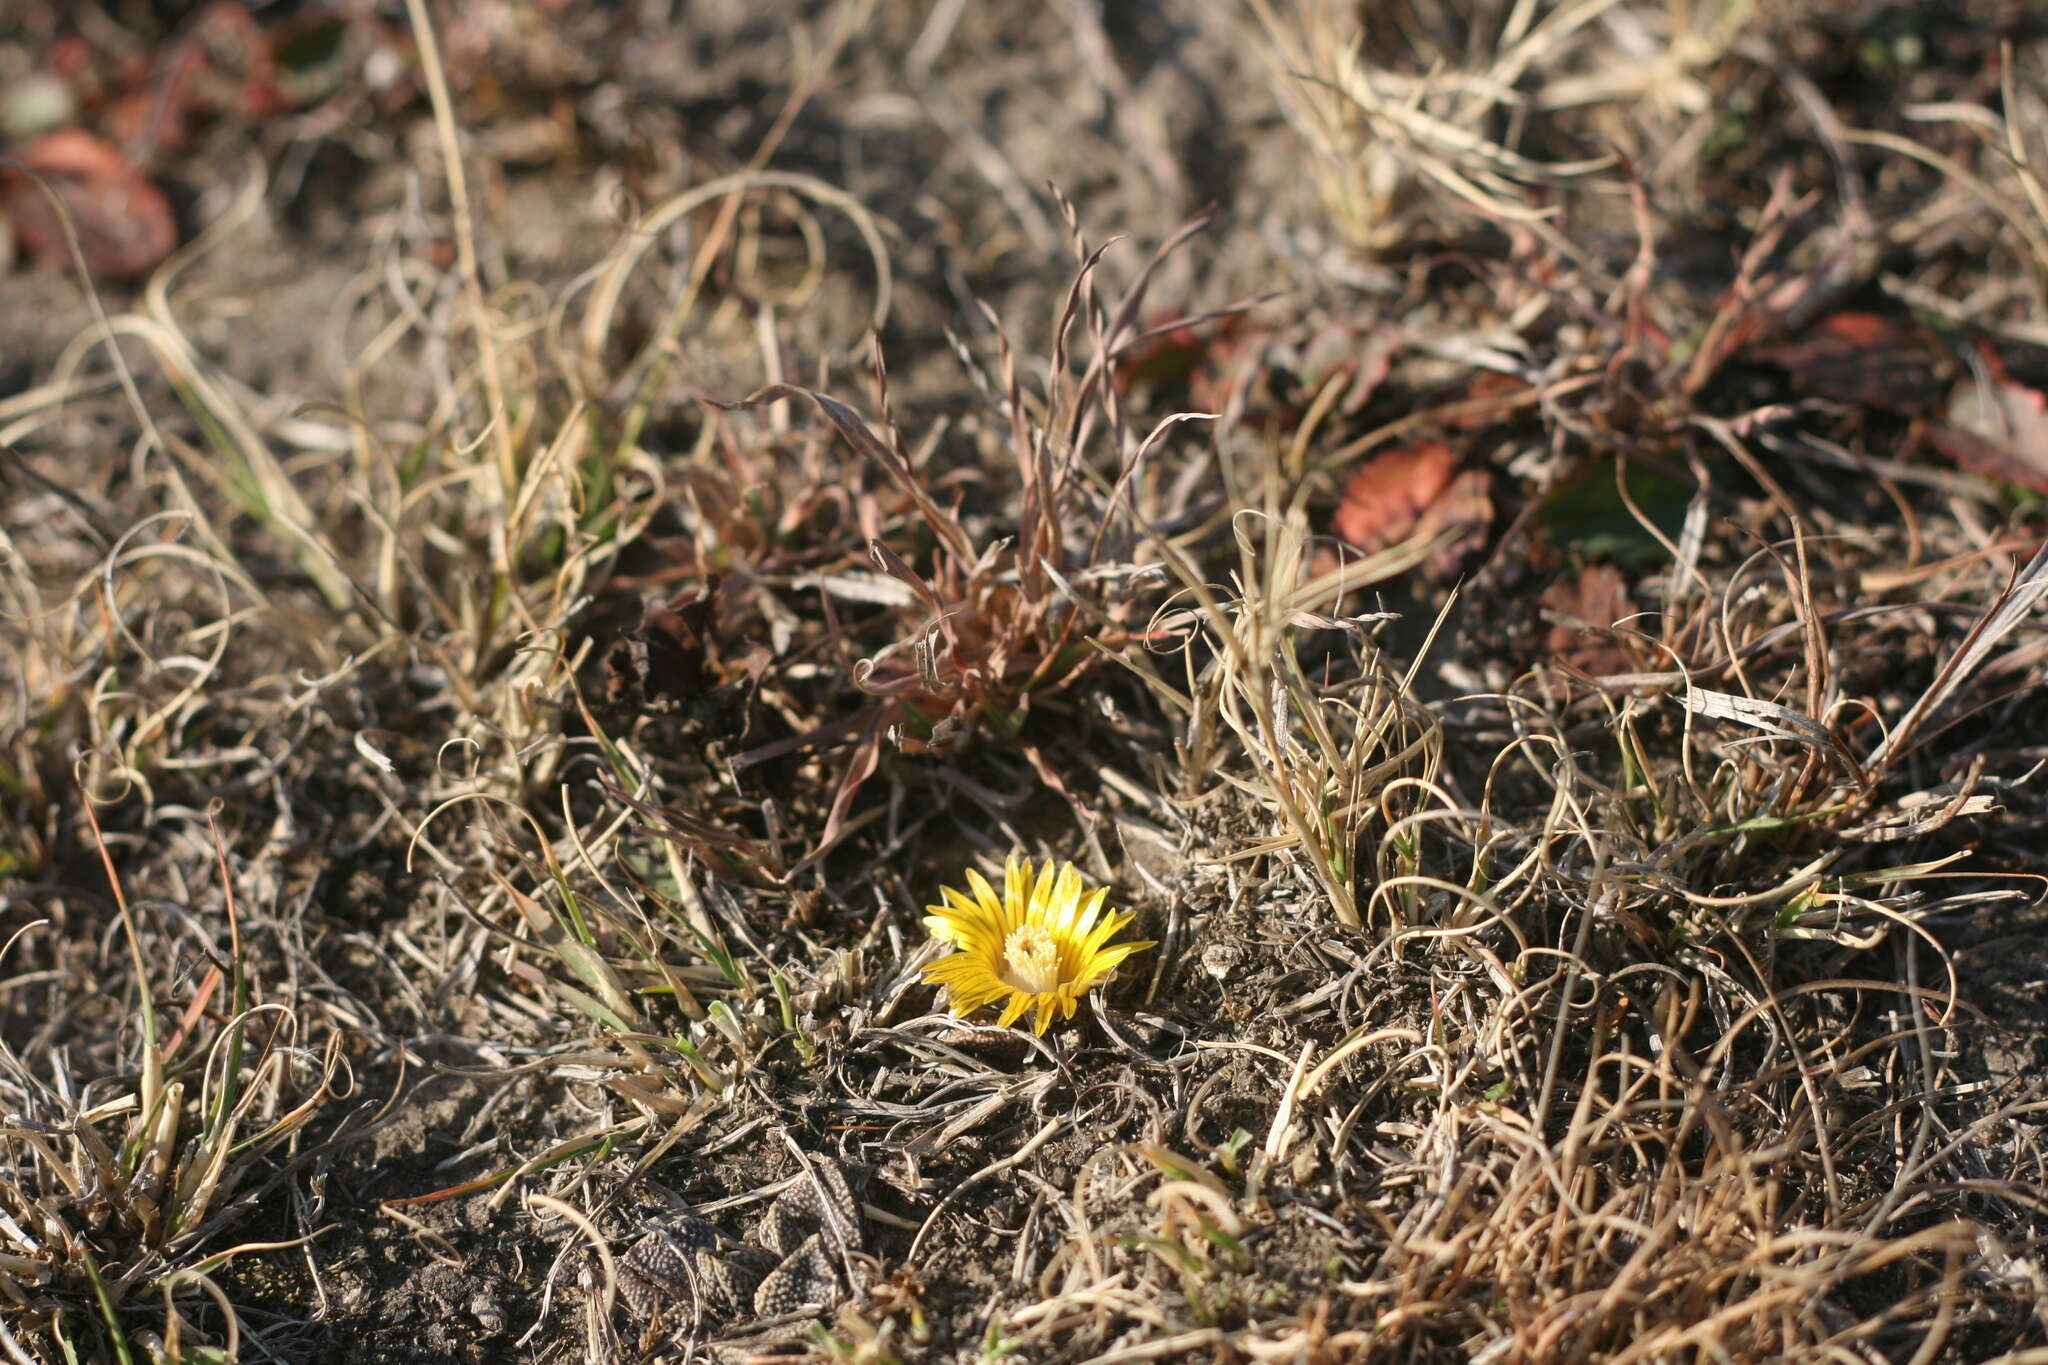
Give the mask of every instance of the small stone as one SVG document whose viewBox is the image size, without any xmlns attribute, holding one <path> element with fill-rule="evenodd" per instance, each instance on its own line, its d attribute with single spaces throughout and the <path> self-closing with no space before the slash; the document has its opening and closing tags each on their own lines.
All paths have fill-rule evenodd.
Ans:
<svg viewBox="0 0 2048 1365">
<path fill-rule="evenodd" d="M 76 101 L 69 87 L 60 79 L 47 73 L 29 72 L 7 81 L 0 97 L 0 134 L 13 141 L 26 140 L 69 122 L 76 113 Z"/>
<path fill-rule="evenodd" d="M 1203 950 L 1201 960 L 1204 969 L 1219 982 L 1225 980 L 1235 969 L 1243 957 L 1242 949 L 1226 943 L 1215 943 Z"/>
</svg>

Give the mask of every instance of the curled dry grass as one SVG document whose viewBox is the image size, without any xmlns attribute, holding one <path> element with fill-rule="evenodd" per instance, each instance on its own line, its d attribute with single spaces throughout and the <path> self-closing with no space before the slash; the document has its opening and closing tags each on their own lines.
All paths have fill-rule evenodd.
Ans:
<svg viewBox="0 0 2048 1365">
<path fill-rule="evenodd" d="M 135 1027 L 114 1037 L 115 1070 L 99 1075 L 77 1067 L 67 1027 L 62 971 L 15 972 L 5 984 L 18 1003 L 48 1002 L 45 1026 L 19 1042 L 0 1042 L 0 1087 L 9 1108 L 0 1129 L 0 1210 L 10 1245 L 0 1260 L 0 1292 L 7 1300 L 0 1336 L 15 1359 L 27 1358 L 15 1329 L 56 1343 L 68 1357 L 174 1358 L 214 1340 L 227 1360 L 238 1354 L 241 1330 L 235 1308 L 217 1276 L 237 1256 L 298 1246 L 306 1238 L 226 1244 L 226 1233 L 304 1166 L 311 1153 L 296 1149 L 289 1163 L 270 1159 L 281 1149 L 295 1149 L 308 1122 L 346 1081 L 338 1033 L 327 1027 L 307 1038 L 293 1009 L 258 997 L 244 953 L 242 921 L 217 828 L 215 838 L 229 951 L 207 967 L 178 1016 L 159 1015 L 155 994 L 169 987 L 144 946 L 162 942 L 157 923 L 144 928 L 141 912 L 164 907 L 131 905 L 104 844 L 100 849 L 131 972 Z M 179 1304 L 202 1293 L 219 1316 L 198 1330 Z M 45 918 L 20 925 L 6 947 L 56 935 Z M 134 1328 L 137 1305 L 153 1306 L 149 1328 Z"/>
<path fill-rule="evenodd" d="M 1696 562 L 1672 573 L 1662 638 L 1616 631 L 1649 667 L 1600 685 L 1546 666 L 1499 695 L 1459 700 L 1395 756 L 1419 764 L 1452 734 L 1468 753 L 1495 733 L 1507 741 L 1489 766 L 1422 779 L 1389 763 L 1374 773 L 1383 816 L 1412 788 L 1414 812 L 1359 835 L 1404 860 L 1375 882 L 1386 928 L 1338 997 L 1360 1023 L 1334 1044 L 1274 1058 L 1287 1082 L 1270 1130 L 1216 1151 L 1228 1176 L 1189 1158 L 1135 1150 L 1079 1186 L 1101 1254 L 1054 1259 L 1039 1282 L 1049 1296 L 1010 1318 L 1022 1341 L 1055 1340 L 1105 1307 L 1143 1318 L 1141 1282 L 1172 1285 L 1199 1326 L 1156 1343 L 1169 1353 L 1222 1343 L 1258 1359 L 1325 1353 L 1499 1359 L 1835 1359 L 1844 1351 L 1936 1360 L 2031 1302 L 2023 1232 L 2039 1209 L 2039 1163 L 1994 1157 L 1991 1136 L 2024 1111 L 1973 1112 L 1953 1071 L 1965 1013 L 1934 930 L 2001 896 L 1946 857 L 1902 861 L 1897 850 L 1993 803 L 1976 785 L 1981 761 L 1935 792 L 1902 783 L 1935 715 L 1956 716 L 1996 697 L 1994 679 L 2033 651 L 2006 638 L 2041 596 L 2046 557 L 2016 573 L 1917 697 L 1908 695 L 1853 749 L 1832 727 L 1770 697 L 1812 695 L 1840 716 L 1838 660 L 1895 650 L 1906 613 L 1806 614 L 1815 594 L 1790 557 L 1762 557 L 1784 574 L 1780 592 L 1742 594 L 1747 563 L 1719 588 Z M 1298 637 L 1278 630 L 1261 653 L 1244 648 L 1246 604 L 1305 590 L 1298 544 L 1265 559 L 1290 577 L 1240 580 L 1239 610 L 1206 618 L 1224 632 L 1209 671 L 1274 708 L 1270 731 L 1234 726 L 1245 779 L 1284 834 L 1246 849 L 1283 856 L 1330 898 L 1328 822 L 1302 818 L 1251 775 L 1311 771 L 1330 701 L 1299 681 Z M 1286 1168 L 1357 1187 L 1328 1252 L 1332 1278 L 1310 1312 L 1268 1319 L 1254 1309 L 1259 1237 L 1301 1236 L 1301 1224 L 1260 1194 Z M 1390 1025 L 1381 993 L 1403 976 L 1427 1006 L 1412 1026 Z M 1414 1098 L 1373 1144 L 1355 1141 L 1390 1086 Z M 1316 780 L 1287 791 L 1358 792 L 1358 769 L 1324 759 Z M 1161 1171 L 1149 1231 L 1129 1202 L 1145 1157 Z M 1376 733 L 1394 733 L 1415 702 L 1390 685 Z M 1287 747 L 1251 753 L 1263 732 L 1288 736 Z"/>
<path fill-rule="evenodd" d="M 1610 6 L 1514 7 L 1490 62 L 1394 81 L 1319 7 L 1255 6 L 1287 108 L 1324 162 L 1331 219 L 1353 246 L 1389 250 L 1423 204 L 1536 231 L 1555 254 L 1543 279 L 1489 278 L 1523 332 L 1481 357 L 1526 384 L 1546 441 L 1683 456 L 1697 488 L 1656 580 L 1657 612 L 1606 630 L 1627 668 L 1599 679 L 1555 664 L 1426 697 L 1420 683 L 1461 640 L 1454 606 L 1414 662 L 1395 663 L 1365 598 L 1438 548 L 1408 544 L 1320 572 L 1311 526 L 1326 474 L 1405 427 L 1341 434 L 1323 394 L 1284 445 L 1132 409 L 1116 367 L 1146 336 L 1147 283 L 1180 235 L 1110 304 L 1098 296 L 1102 255 L 1082 247 L 1040 365 L 1020 364 L 1000 326 L 959 349 L 980 400 L 973 417 L 905 439 L 878 359 L 865 418 L 830 375 L 798 385 L 765 325 L 759 391 L 683 422 L 670 370 L 679 340 L 712 322 L 712 275 L 772 204 L 815 244 L 821 212 L 852 224 L 880 325 L 894 282 L 880 227 L 839 190 L 764 163 L 659 205 L 558 299 L 488 278 L 477 257 L 446 93 L 438 91 L 458 269 L 423 262 L 440 224 L 408 219 L 336 314 L 354 346 L 341 409 L 274 410 L 211 368 L 179 323 L 180 272 L 233 237 L 233 214 L 6 414 L 5 443 L 33 444 L 69 402 L 122 377 L 107 338 L 178 396 L 177 416 L 138 409 L 144 514 L 122 526 L 86 499 L 45 494 L 63 533 L 12 522 L 6 714 L 15 875 L 58 880 L 71 792 L 130 817 L 106 842 L 111 906 L 63 890 L 8 993 L 56 1020 L 93 971 L 54 942 L 118 931 L 129 953 L 100 1037 L 8 1044 L 2 1323 L 146 1351 L 204 1338 L 232 1358 L 240 1324 L 217 1279 L 231 1225 L 297 1169 L 284 1151 L 332 1096 L 331 1024 L 399 1038 L 344 991 L 298 993 L 289 913 L 252 928 L 235 888 L 266 866 L 221 858 L 218 917 L 187 889 L 129 905 L 115 856 L 168 876 L 134 829 L 191 837 L 201 783 L 282 792 L 289 749 L 312 745 L 408 832 L 458 928 L 410 957 L 513 1042 L 492 1053 L 594 1096 L 545 1144 L 477 1179 L 382 1205 L 403 1222 L 427 1202 L 489 1189 L 593 1233 L 623 1199 L 592 1179 L 613 1158 L 630 1193 L 684 1144 L 706 1161 L 823 1111 L 910 1170 L 899 1282 L 842 1315 L 819 1352 L 879 1359 L 925 1332 L 914 1275 L 959 1268 L 948 1228 L 1000 1180 L 1029 1198 L 980 1345 L 1137 1361 L 1219 1350 L 1260 1359 L 1943 1359 L 2038 1335 L 2039 1158 L 1955 1063 L 1969 1035 L 1942 934 L 2011 890 L 1939 850 L 2010 789 L 1977 730 L 2039 666 L 2021 628 L 2048 587 L 2039 559 L 2005 576 L 1997 541 L 1901 568 L 1783 485 L 1756 449 L 1805 465 L 1820 448 L 1695 404 L 1775 281 L 1747 273 L 1717 314 L 1650 329 L 1649 268 L 1615 279 L 1549 226 L 1538 196 L 1597 168 L 1523 156 L 1494 134 L 1504 110 L 1619 106 L 1673 140 L 1706 112 L 1686 83 L 1727 56 L 1736 5 L 1665 27 Z M 1091 1008 L 1087 1046 L 988 1058 L 931 1009 L 893 915 L 916 902 L 894 863 L 959 825 L 1022 846 L 1028 793 L 1043 786 L 1176 852 L 1186 869 L 1156 886 L 1163 963 L 1116 1008 Z M 655 585 L 703 608 L 706 688 L 743 697 L 743 723 L 617 709 L 590 696 L 607 598 Z M 1194 971 L 1193 938 L 1231 906 L 1289 943 L 1267 976 L 1270 1032 L 1166 1019 Z M 1566 78 L 1611 9 L 1619 42 L 1662 42 L 1676 85 Z M 1259 1131 L 1209 1122 L 1219 1056 L 1253 1067 Z M 711 221 L 663 282 L 652 252 L 673 224 Z M 1983 182 L 2010 211 L 2035 192 L 2024 154 Z M 1765 508 L 1752 552 L 1716 520 L 1745 502 Z M 1872 658 L 1923 660 L 1914 682 L 1863 682 Z M 380 407 L 395 371 L 421 385 L 396 411 Z M 590 1294 L 589 1339 L 625 1354 Z M 1069 1132 L 1093 1144 L 1081 1158 L 1046 1165 Z M 167 978 L 181 942 L 208 967 Z M 1707 339 L 1654 354 L 1652 334 Z M 935 1193 L 920 1164 L 960 1176 Z"/>
<path fill-rule="evenodd" d="M 208 361 L 180 319 L 186 274 L 249 229 L 265 187 L 252 177 L 227 212 L 152 278 L 136 312 L 101 317 L 41 387 L 8 400 L 0 443 L 27 451 L 81 430 L 70 406 L 119 387 L 141 436 L 120 512 L 14 461 L 39 494 L 5 528 L 8 688 L 0 706 L 9 807 L 0 848 L 15 905 L 53 907 L 43 920 L 11 927 L 14 956 L 36 958 L 7 984 L 11 1014 L 48 1021 L 5 1053 L 6 1322 L 94 1358 L 243 1350 L 237 1314 L 213 1273 L 242 1246 L 222 1250 L 223 1232 L 306 1164 L 275 1157 L 316 1114 L 333 1140 L 336 1025 L 379 1034 L 380 1067 L 396 1060 L 384 1020 L 304 957 L 303 894 L 236 920 L 237 882 L 278 892 L 298 829 L 358 814 L 364 844 L 405 810 L 405 826 L 448 803 L 494 813 L 459 829 L 427 822 L 416 845 L 445 878 L 479 886 L 475 918 L 563 973 L 535 983 L 631 1038 L 638 1020 L 561 873 L 590 860 L 576 821 L 543 828 L 565 772 L 599 747 L 563 741 L 564 701 L 594 645 L 576 623 L 672 492 L 664 465 L 639 445 L 673 338 L 696 313 L 697 289 L 746 198 L 782 191 L 849 213 L 875 251 L 878 323 L 888 312 L 889 266 L 871 219 L 840 192 L 803 177 L 749 171 L 656 206 L 587 277 L 551 305 L 516 280 L 486 280 L 432 35 L 415 6 L 441 129 L 452 222 L 402 219 L 329 321 L 345 352 L 339 405 L 284 403 L 249 391 Z M 173 875 L 207 792 L 233 794 L 216 908 L 188 907 L 183 887 L 129 905 L 122 881 Z M 659 298 L 635 275 L 664 224 L 709 204 L 723 216 L 691 260 L 692 286 Z M 715 942 L 698 941 L 683 972 L 652 960 L 654 985 L 739 1035 L 734 1011 L 695 1004 L 693 983 L 755 993 Z M 111 902 L 77 891 L 64 874 L 67 841 L 96 809 L 119 812 L 123 830 L 105 841 Z M 536 843 L 537 884 L 564 890 L 551 915 L 507 875 Z M 312 811 L 308 779 L 353 782 L 355 810 Z M 71 950 L 118 925 L 133 953 L 92 963 Z M 659 323 L 637 356 L 616 354 L 627 313 Z M 650 379 L 620 402 L 586 384 L 621 369 Z M 455 270 L 430 268 L 424 248 L 442 231 L 460 244 Z M 209 964 L 194 978 L 162 969 L 190 952 Z"/>
</svg>

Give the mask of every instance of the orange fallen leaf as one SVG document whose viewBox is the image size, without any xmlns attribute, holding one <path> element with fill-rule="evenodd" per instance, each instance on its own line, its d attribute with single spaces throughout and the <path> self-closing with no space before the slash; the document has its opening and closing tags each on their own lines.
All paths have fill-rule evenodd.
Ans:
<svg viewBox="0 0 2048 1365">
<path fill-rule="evenodd" d="M 1331 530 L 1350 546 L 1368 554 L 1417 537 L 1429 537 L 1454 528 L 1463 533 L 1437 553 L 1424 568 L 1432 578 L 1452 577 L 1465 555 L 1481 543 L 1493 517 L 1490 474 L 1480 469 L 1458 471 L 1458 455 L 1442 442 L 1425 441 L 1376 453 L 1350 477 L 1331 522 Z"/>
<path fill-rule="evenodd" d="M 1427 441 L 1385 450 L 1373 456 L 1350 477 L 1332 521 L 1332 529 L 1349 544 L 1361 549 L 1377 548 L 1405 536 L 1422 510 L 1440 495 L 1453 478 L 1457 462 L 1456 452 L 1442 442 Z"/>
<path fill-rule="evenodd" d="M 143 278 L 166 258 L 177 243 L 177 228 L 165 194 L 111 144 L 74 127 L 43 134 L 22 149 L 17 158 L 23 167 L 41 178 L 63 203 L 75 229 L 87 269 L 96 276 L 111 279 Z M 8 172 L 0 182 L 0 201 L 24 246 L 39 259 L 68 264 L 72 260 L 64 225 L 40 183 L 18 172 Z"/>
</svg>

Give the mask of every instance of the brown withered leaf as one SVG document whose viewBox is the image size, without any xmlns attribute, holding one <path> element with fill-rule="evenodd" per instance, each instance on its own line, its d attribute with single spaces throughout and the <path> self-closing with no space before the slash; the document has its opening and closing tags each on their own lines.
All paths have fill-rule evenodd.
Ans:
<svg viewBox="0 0 2048 1365">
<path fill-rule="evenodd" d="M 1824 316 L 1790 339 L 1751 351 L 1753 358 L 1787 371 L 1804 389 L 1820 397 L 1910 415 L 1928 412 L 1939 402 L 1942 390 L 1939 355 L 1911 321 L 1866 311 L 1841 311 Z"/>
<path fill-rule="evenodd" d="M 2010 380 L 1995 356 L 1986 353 L 1992 372 L 1987 378 L 1961 383 L 1950 403 L 1948 421 L 1931 423 L 1928 436 L 1934 446 L 1964 469 L 1981 476 L 2048 494 L 2048 399 L 2041 392 Z"/>
<path fill-rule="evenodd" d="M 178 233 L 167 196 L 113 145 L 78 128 L 63 128 L 34 139 L 16 155 L 23 168 L 41 178 L 61 200 L 76 231 L 86 267 L 94 276 L 109 279 L 136 279 L 147 275 L 176 248 Z M 0 200 L 24 246 L 39 259 L 68 265 L 73 261 L 62 219 L 36 178 L 11 171 L 0 175 Z"/>
<path fill-rule="evenodd" d="M 1367 554 L 1419 537 L 1427 538 L 1452 529 L 1461 533 L 1422 567 L 1427 576 L 1440 580 L 1454 576 L 1466 555 L 1482 544 L 1493 517 L 1490 473 L 1481 469 L 1459 470 L 1457 453 L 1440 441 L 1424 441 L 1376 453 L 1351 476 L 1332 518 L 1331 529 L 1342 541 Z"/>
<path fill-rule="evenodd" d="M 1470 405 L 1471 410 L 1452 413 L 1441 418 L 1441 424 L 1454 430 L 1477 431 L 1486 429 L 1501 421 L 1503 413 L 1511 411 L 1531 389 L 1529 382 L 1517 376 L 1494 370 L 1479 370 L 1465 386 L 1462 403 Z"/>
<path fill-rule="evenodd" d="M 1306 390 L 1316 392 L 1334 381 L 1345 384 L 1336 410 L 1345 415 L 1356 415 L 1386 379 L 1403 341 L 1401 333 L 1391 326 L 1332 323 L 1320 327 L 1302 343 L 1294 366 Z"/>
<path fill-rule="evenodd" d="M 666 601 L 652 600 L 645 605 L 640 627 L 609 649 L 605 661 L 607 699 L 617 705 L 637 698 L 651 707 L 694 700 L 710 688 L 709 654 L 719 578 L 712 574 L 700 589 L 685 589 Z"/>
<path fill-rule="evenodd" d="M 1231 336 L 1237 331 L 1242 318 L 1231 318 L 1214 327 L 1203 329 L 1190 325 L 1167 326 L 1161 323 L 1132 344 L 1117 362 L 1114 380 L 1120 393 L 1138 389 L 1166 389 L 1187 385 L 1199 369 L 1211 363 L 1211 352 L 1229 349 Z"/>
<path fill-rule="evenodd" d="M 258 121 L 288 110 L 291 102 L 281 88 L 273 41 L 244 5 L 231 0 L 213 0 L 193 13 L 179 38 L 159 48 L 138 82 L 106 104 L 100 128 L 139 156 L 189 146 L 197 123 L 218 118 Z"/>
<path fill-rule="evenodd" d="M 1632 671 L 1635 665 L 1620 644 L 1600 631 L 1634 612 L 1626 581 L 1615 566 L 1600 563 L 1558 578 L 1541 594 L 1540 605 L 1551 624 L 1544 641 L 1544 652 L 1555 660 L 1596 678 Z"/>
</svg>

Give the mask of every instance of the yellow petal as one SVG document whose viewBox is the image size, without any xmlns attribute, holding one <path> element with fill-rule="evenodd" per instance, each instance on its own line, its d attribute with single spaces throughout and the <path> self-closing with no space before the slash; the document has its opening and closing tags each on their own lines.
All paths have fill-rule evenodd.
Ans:
<svg viewBox="0 0 2048 1365">
<path fill-rule="evenodd" d="M 1069 863 L 1061 867 L 1053 894 L 1053 905 L 1066 923 L 1071 924 L 1073 914 L 1078 908 L 1083 889 L 1081 874 L 1073 864 Z"/>
<path fill-rule="evenodd" d="M 923 980 L 934 983 L 953 982 L 986 972 L 986 966 L 971 955 L 957 954 L 925 967 L 921 975 Z"/>
<path fill-rule="evenodd" d="M 1100 950 L 1107 941 L 1128 926 L 1134 917 L 1129 911 L 1107 917 L 1090 932 L 1084 944 L 1086 950 L 1090 955 Z"/>
<path fill-rule="evenodd" d="M 956 1017 L 964 1018 L 1000 997 L 1001 992 L 967 990 L 955 992 L 949 995 L 951 1013 Z"/>
<path fill-rule="evenodd" d="M 1048 860 L 1042 867 L 1030 892 L 1029 918 L 1043 922 L 1046 907 L 1050 900 L 1057 872 L 1054 862 Z"/>
<path fill-rule="evenodd" d="M 1100 914 L 1107 897 L 1109 888 L 1101 887 L 1087 894 L 1080 904 L 1075 919 L 1074 927 L 1077 934 L 1087 934 L 1097 927 Z"/>
<path fill-rule="evenodd" d="M 987 910 L 1000 916 L 1003 903 L 987 881 L 977 869 L 969 868 L 966 872 L 966 879 L 974 900 Z"/>
<path fill-rule="evenodd" d="M 1133 953 L 1156 945 L 1150 942 L 1133 942 L 1114 945 L 1093 956 L 1082 970 L 1075 983 L 1077 989 L 1093 984 L 1105 978 L 1119 965 Z"/>
<path fill-rule="evenodd" d="M 1024 922 L 1029 895 L 1030 879 L 1030 865 L 1020 860 L 1013 854 L 1005 862 L 1005 890 L 1002 905 L 1005 930 L 1016 928 Z"/>
</svg>

